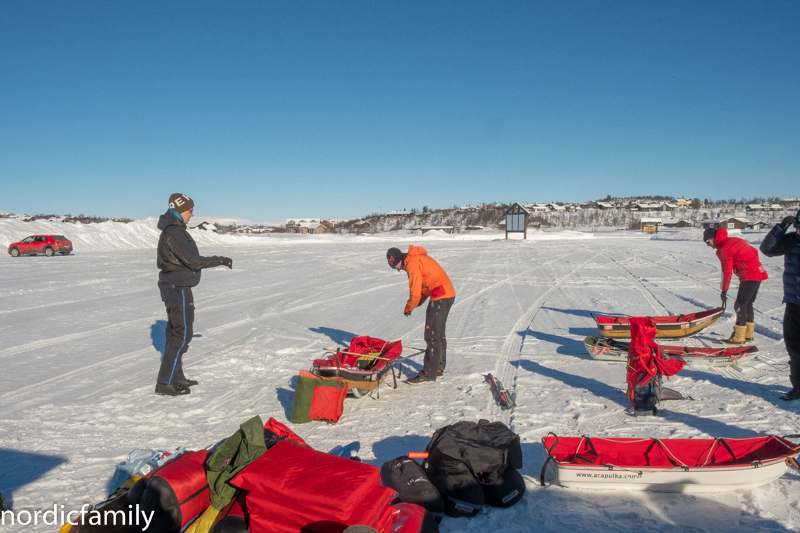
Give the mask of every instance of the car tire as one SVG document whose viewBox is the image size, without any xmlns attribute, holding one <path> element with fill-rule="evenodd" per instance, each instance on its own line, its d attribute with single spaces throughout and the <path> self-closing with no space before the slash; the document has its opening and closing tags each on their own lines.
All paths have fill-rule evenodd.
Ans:
<svg viewBox="0 0 800 533">
<path fill-rule="evenodd" d="M 52 257 L 55 253 L 54 249 L 51 247 L 46 247 L 44 250 L 45 255 L 49 257 Z"/>
<path fill-rule="evenodd" d="M 13 257 L 19 257 L 20 253 L 18 248 L 12 248 L 10 251 L 10 255 Z"/>
</svg>

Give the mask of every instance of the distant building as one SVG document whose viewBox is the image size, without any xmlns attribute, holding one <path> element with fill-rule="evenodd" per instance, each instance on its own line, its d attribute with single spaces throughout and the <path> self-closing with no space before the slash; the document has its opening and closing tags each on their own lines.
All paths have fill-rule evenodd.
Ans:
<svg viewBox="0 0 800 533">
<path fill-rule="evenodd" d="M 769 228 L 773 227 L 772 226 L 772 225 L 766 222 L 762 221 L 754 221 L 756 222 L 751 222 L 747 224 L 747 229 L 756 230 L 761 230 Z"/>
<path fill-rule="evenodd" d="M 324 225 L 320 223 L 314 222 L 309 223 L 300 223 L 298 226 L 299 232 L 302 234 L 321 234 L 326 233 L 326 229 Z"/>
<path fill-rule="evenodd" d="M 681 219 L 676 221 L 675 220 L 665 221 L 663 224 L 664 227 L 677 228 L 685 228 L 694 226 L 693 222 Z"/>
<path fill-rule="evenodd" d="M 216 232 L 217 230 L 216 226 L 206 221 L 205 221 L 196 226 L 196 229 L 204 230 L 209 231 Z"/>
<path fill-rule="evenodd" d="M 387 217 L 403 217 L 412 216 L 414 213 L 404 210 L 400 211 L 391 211 L 387 213 L 386 214 Z"/>
<path fill-rule="evenodd" d="M 454 230 L 454 226 L 426 226 L 422 227 L 414 228 L 421 231 L 423 235 L 429 231 L 438 230 L 442 231 L 448 234 L 452 234 Z"/>
<path fill-rule="evenodd" d="M 658 227 L 660 225 L 664 222 L 659 218 L 643 218 L 640 220 L 642 227 L 642 231 L 645 233 L 657 233 Z"/>
<path fill-rule="evenodd" d="M 733 217 L 729 217 L 725 218 L 713 218 L 707 219 L 702 222 L 703 229 L 713 228 L 714 229 L 737 229 L 741 230 L 746 228 L 750 220 Z"/>
</svg>

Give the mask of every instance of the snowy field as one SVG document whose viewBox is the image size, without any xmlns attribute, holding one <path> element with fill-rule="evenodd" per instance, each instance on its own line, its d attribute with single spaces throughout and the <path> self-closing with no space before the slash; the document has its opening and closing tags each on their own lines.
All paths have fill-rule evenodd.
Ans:
<svg viewBox="0 0 800 533">
<path fill-rule="evenodd" d="M 572 436 L 692 438 L 800 433 L 800 402 L 781 402 L 777 394 L 789 389 L 787 358 L 782 340 L 781 259 L 762 258 L 769 273 L 756 302 L 756 343 L 763 358 L 730 369 L 685 369 L 668 384 L 693 400 L 664 403 L 658 418 L 626 415 L 625 364 L 593 361 L 584 350 L 582 338 L 596 334 L 590 312 L 642 315 L 681 314 L 719 306 L 719 262 L 695 229 L 650 237 L 632 231 L 600 234 L 532 232 L 527 241 L 503 240 L 501 234 L 424 237 L 271 236 L 243 237 L 196 234 L 202 255 L 230 255 L 235 269 L 208 269 L 196 291 L 195 337 L 184 360 L 186 375 L 201 382 L 188 397 L 161 397 L 153 393 L 164 337 L 165 315 L 156 285 L 154 220 L 81 226 L 2 220 L 0 226 L 2 245 L 34 233 L 64 233 L 76 243 L 73 256 L 0 258 L 0 362 L 4 371 L 0 387 L 0 490 L 16 510 L 46 510 L 59 503 L 70 509 L 103 500 L 114 468 L 133 448 L 203 448 L 231 434 L 253 414 L 286 422 L 291 411 L 295 376 L 327 348 L 346 345 L 354 335 L 371 335 L 422 348 L 424 311 L 403 317 L 408 279 L 387 267 L 384 253 L 389 246 L 421 245 L 448 271 L 458 294 L 448 322 L 448 364 L 445 379 L 435 384 L 383 386 L 379 398 L 347 399 L 340 424 L 289 425 L 315 448 L 324 452 L 357 440 L 361 458 L 375 466 L 410 451 L 422 451 L 436 428 L 462 420 L 501 420 L 522 436 L 527 482 L 526 498 L 509 510 L 489 508 L 473 519 L 444 518 L 442 532 L 618 531 L 794 531 L 800 527 L 800 475 L 795 469 L 769 485 L 748 492 L 702 495 L 583 491 L 552 486 L 542 489 L 536 482 L 543 462 L 541 440 L 548 432 Z M 497 408 L 482 375 L 490 371 L 515 391 L 518 408 L 512 413 Z M 710 346 L 732 332 L 733 317 L 730 313 L 690 343 Z M 53 531 L 55 527 L 17 527 L 7 531 Z M 757 244 L 764 234 L 744 235 Z M 416 375 L 419 363 L 403 370 Z"/>
</svg>

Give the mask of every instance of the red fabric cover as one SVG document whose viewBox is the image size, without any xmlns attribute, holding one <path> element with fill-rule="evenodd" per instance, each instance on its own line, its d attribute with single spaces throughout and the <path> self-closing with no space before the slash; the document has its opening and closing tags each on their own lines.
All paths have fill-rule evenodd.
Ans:
<svg viewBox="0 0 800 533">
<path fill-rule="evenodd" d="M 249 465 L 232 480 L 231 484 L 247 491 L 246 505 L 249 516 L 248 527 L 252 533 L 297 533 L 301 530 L 318 533 L 340 533 L 350 525 L 367 525 L 383 533 L 390 532 L 394 509 L 388 504 L 397 495 L 394 490 L 381 486 L 379 469 L 373 466 L 295 445 L 284 441 L 276 444 L 266 453 Z"/>
<path fill-rule="evenodd" d="M 349 348 L 345 351 L 348 353 L 339 353 L 333 354 L 330 358 L 314 360 L 312 364 L 313 367 L 336 367 L 338 361 L 338 366 L 343 367 L 355 368 L 360 355 L 379 352 L 382 359 L 378 360 L 372 368 L 374 370 L 379 370 L 389 363 L 387 359 L 391 360 L 396 359 L 401 356 L 403 349 L 401 341 L 392 342 L 366 336 L 352 338 Z"/>
<path fill-rule="evenodd" d="M 628 386 L 627 395 L 629 400 L 632 401 L 634 388 L 639 385 L 647 383 L 658 374 L 670 376 L 679 372 L 686 363 L 677 359 L 663 357 L 661 347 L 653 340 L 656 333 L 656 327 L 649 318 L 639 317 L 632 317 L 631 322 L 631 341 L 628 348 L 628 362 L 626 379 Z"/>
<path fill-rule="evenodd" d="M 284 437 L 285 439 L 306 447 L 310 447 L 304 440 L 282 423 L 276 420 L 271 416 L 268 421 L 265 423 L 264 428 L 268 429 L 280 437 Z"/>
<path fill-rule="evenodd" d="M 343 412 L 344 400 L 348 391 L 347 383 L 344 381 L 344 388 L 340 389 L 335 387 L 319 386 L 314 388 L 311 405 L 309 412 L 309 417 L 313 420 L 323 420 L 330 421 L 334 423 L 338 422 Z"/>
<path fill-rule="evenodd" d="M 767 273 L 759 259 L 758 250 L 740 238 L 728 237 L 727 229 L 718 229 L 715 238 L 716 254 L 720 261 L 722 273 L 721 290 L 727 291 L 731 282 L 732 272 L 736 274 L 740 281 L 762 281 L 768 279 Z"/>
<path fill-rule="evenodd" d="M 794 444 L 780 437 L 772 436 L 753 437 L 736 439 L 724 439 L 736 457 L 735 461 L 724 445 L 714 439 L 660 439 L 660 446 L 655 439 L 640 439 L 626 438 L 614 439 L 590 438 L 597 455 L 593 453 L 586 437 L 555 437 L 549 436 L 542 439 L 547 450 L 558 440 L 556 448 L 550 452 L 558 463 L 589 466 L 596 465 L 601 468 L 603 464 L 610 464 L 621 467 L 638 467 L 675 468 L 669 457 L 691 468 L 706 465 L 712 467 L 750 466 L 753 461 L 766 461 L 772 459 L 780 459 L 793 455 Z"/>
<path fill-rule="evenodd" d="M 424 508 L 418 505 L 409 503 L 399 503 L 392 506 L 395 509 L 396 517 L 391 530 L 394 533 L 419 533 L 422 529 L 425 512 Z"/>
<path fill-rule="evenodd" d="M 649 317 L 655 324 L 672 324 L 685 323 L 697 320 L 719 312 L 722 308 L 716 308 L 710 310 L 682 315 L 655 316 Z M 614 324 L 629 325 L 633 317 L 622 317 L 598 315 L 595 319 L 598 324 Z"/>
<path fill-rule="evenodd" d="M 210 496 L 204 464 L 206 460 L 210 455 L 210 451 L 206 450 L 187 452 L 168 462 L 153 471 L 152 476 L 162 478 L 167 481 L 174 491 L 177 500 L 181 508 L 182 528 L 205 510 L 210 504 Z"/>
</svg>

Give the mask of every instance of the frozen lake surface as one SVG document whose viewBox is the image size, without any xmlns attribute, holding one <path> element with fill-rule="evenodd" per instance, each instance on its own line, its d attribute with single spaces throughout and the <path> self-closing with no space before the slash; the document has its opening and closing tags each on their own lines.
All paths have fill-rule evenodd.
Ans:
<svg viewBox="0 0 800 533">
<path fill-rule="evenodd" d="M 410 451 L 423 451 L 435 429 L 462 420 L 501 420 L 522 436 L 528 493 L 513 509 L 487 509 L 473 519 L 444 518 L 443 532 L 470 531 L 782 531 L 800 528 L 800 473 L 792 469 L 773 483 L 748 492 L 699 495 L 583 491 L 552 486 L 542 489 L 535 481 L 543 464 L 541 438 L 549 432 L 572 436 L 687 438 L 738 437 L 800 433 L 800 402 L 785 403 L 777 395 L 789 388 L 787 358 L 782 339 L 782 259 L 762 258 L 771 278 L 763 283 L 755 306 L 759 359 L 728 368 L 686 368 L 667 385 L 694 399 L 664 403 L 658 417 L 635 418 L 626 413 L 625 364 L 593 361 L 585 352 L 581 339 L 597 333 L 590 312 L 642 315 L 682 314 L 719 306 L 719 262 L 694 229 L 651 238 L 632 231 L 602 234 L 534 232 L 528 241 L 505 240 L 498 234 L 435 237 L 377 236 L 371 237 L 319 236 L 227 237 L 195 233 L 202 254 L 232 256 L 234 269 L 209 269 L 194 292 L 196 305 L 195 337 L 184 360 L 186 375 L 201 382 L 187 398 L 160 397 L 153 393 L 163 343 L 166 316 L 156 287 L 155 232 L 119 242 L 121 224 L 108 223 L 105 229 L 75 227 L 73 256 L 0 258 L 0 362 L 4 371 L 0 387 L 0 490 L 17 510 L 52 509 L 54 502 L 70 509 L 103 500 L 114 468 L 133 448 L 204 448 L 226 437 L 253 414 L 286 422 L 291 411 L 295 376 L 328 348 L 346 346 L 354 335 L 369 335 L 423 348 L 424 310 L 404 318 L 408 278 L 389 269 L 384 256 L 388 246 L 422 245 L 448 272 L 458 293 L 448 323 L 448 364 L 445 379 L 435 384 L 382 386 L 379 398 L 348 399 L 339 424 L 288 425 L 315 448 L 324 451 L 358 440 L 361 459 L 376 466 Z M 483 376 L 490 371 L 515 392 L 518 408 L 511 413 L 498 409 Z M 734 318 L 730 313 L 687 343 L 710 346 L 731 334 Z M 40 227 L 0 224 L 0 236 L 18 239 L 37 232 L 62 233 L 43 223 Z M 50 526 L 7 528 L 11 531 L 52 531 Z M 412 362 L 403 372 L 414 376 L 421 366 Z M 763 235 L 749 235 L 747 240 L 757 244 Z"/>
</svg>

